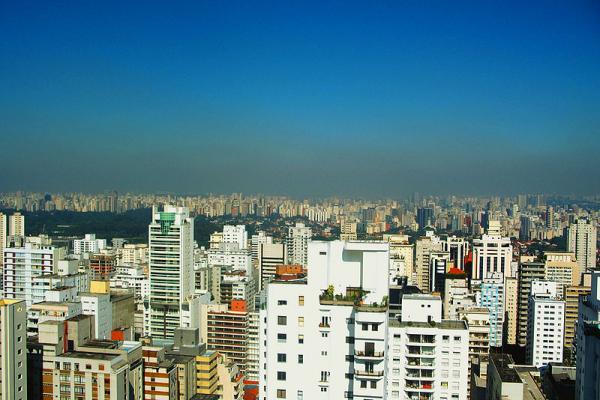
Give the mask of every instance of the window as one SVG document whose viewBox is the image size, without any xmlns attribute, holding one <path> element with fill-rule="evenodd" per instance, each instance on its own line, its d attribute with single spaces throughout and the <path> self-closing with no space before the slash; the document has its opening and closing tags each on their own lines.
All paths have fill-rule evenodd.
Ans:
<svg viewBox="0 0 600 400">
<path fill-rule="evenodd" d="M 304 342 L 304 336 L 303 334 L 299 334 L 298 337 L 298 342 L 299 344 L 303 344 Z"/>
<path fill-rule="evenodd" d="M 330 374 L 328 371 L 321 371 L 321 382 L 327 382 Z"/>
<path fill-rule="evenodd" d="M 362 329 L 363 331 L 367 331 L 368 329 L 368 324 L 366 323 L 362 323 Z"/>
<path fill-rule="evenodd" d="M 284 389 L 277 389 L 277 398 L 280 399 L 285 399 L 286 397 L 286 390 Z"/>
<path fill-rule="evenodd" d="M 298 305 L 300 306 L 304 306 L 304 296 L 298 296 Z"/>
<path fill-rule="evenodd" d="M 279 333 L 277 336 L 279 344 L 280 343 L 285 343 L 287 339 L 287 335 L 283 333 Z"/>
<path fill-rule="evenodd" d="M 287 305 L 287 301 L 285 300 L 278 300 L 278 305 Z"/>
<path fill-rule="evenodd" d="M 286 354 L 284 353 L 278 353 L 277 356 L 277 361 L 280 362 L 286 362 Z"/>
<path fill-rule="evenodd" d="M 298 356 L 298 364 L 303 364 L 303 356 L 304 355 L 300 354 Z"/>
<path fill-rule="evenodd" d="M 285 316 L 278 316 L 278 325 L 284 326 L 287 325 L 287 317 Z"/>
<path fill-rule="evenodd" d="M 365 380 L 361 380 L 360 383 L 360 387 L 363 388 L 367 388 L 367 381 Z"/>
<path fill-rule="evenodd" d="M 327 351 L 321 351 L 321 355 L 323 356 L 327 356 L 328 352 L 327 354 Z"/>
<path fill-rule="evenodd" d="M 298 325 L 299 327 L 303 327 L 304 325 L 304 318 L 303 316 L 299 316 L 298 319 Z"/>
<path fill-rule="evenodd" d="M 303 392 L 302 390 L 298 390 L 297 395 L 297 400 L 303 400 Z"/>
<path fill-rule="evenodd" d="M 459 336 L 455 336 L 454 339 L 455 342 L 459 342 L 461 341 L 461 337 Z"/>
<path fill-rule="evenodd" d="M 323 332 L 321 333 L 322 337 L 326 338 L 327 336 L 328 338 L 328 332 Z"/>
<path fill-rule="evenodd" d="M 346 337 L 346 343 L 353 344 L 355 341 L 354 337 Z"/>
<path fill-rule="evenodd" d="M 378 331 L 378 324 L 372 324 L 372 331 Z"/>
<path fill-rule="evenodd" d="M 374 381 L 370 381 L 370 386 L 372 389 L 377 388 L 377 381 L 373 380 Z"/>
<path fill-rule="evenodd" d="M 281 381 L 285 381 L 286 379 L 286 372 L 284 371 L 278 371 L 277 374 L 277 380 Z"/>
</svg>

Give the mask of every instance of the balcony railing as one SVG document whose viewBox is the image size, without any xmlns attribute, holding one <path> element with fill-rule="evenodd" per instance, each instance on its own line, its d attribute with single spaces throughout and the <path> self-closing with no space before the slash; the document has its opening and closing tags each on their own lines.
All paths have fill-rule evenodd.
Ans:
<svg viewBox="0 0 600 400">
<path fill-rule="evenodd" d="M 376 377 L 380 377 L 383 376 L 384 372 L 385 371 L 369 371 L 359 370 L 355 370 L 355 375 L 362 376 Z"/>
<path fill-rule="evenodd" d="M 367 357 L 380 358 L 384 357 L 384 352 L 382 351 L 377 352 L 373 351 L 365 351 L 355 350 L 355 356 L 362 357 Z"/>
</svg>

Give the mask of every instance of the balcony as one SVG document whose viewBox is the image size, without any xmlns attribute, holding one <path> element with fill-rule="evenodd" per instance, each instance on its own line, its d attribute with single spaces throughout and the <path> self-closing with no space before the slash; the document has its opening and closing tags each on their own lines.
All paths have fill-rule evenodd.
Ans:
<svg viewBox="0 0 600 400">
<path fill-rule="evenodd" d="M 359 370 L 355 370 L 355 375 L 359 376 L 370 377 L 383 377 L 384 371 L 373 371 Z"/>
<path fill-rule="evenodd" d="M 375 351 L 365 351 L 355 350 L 355 356 L 361 358 L 383 358 L 384 356 L 384 352 L 382 351 L 377 352 Z"/>
</svg>

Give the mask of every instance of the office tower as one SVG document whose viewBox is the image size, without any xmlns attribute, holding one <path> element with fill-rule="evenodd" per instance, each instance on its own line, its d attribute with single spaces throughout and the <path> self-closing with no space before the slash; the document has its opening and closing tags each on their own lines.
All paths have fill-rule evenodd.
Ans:
<svg viewBox="0 0 600 400">
<path fill-rule="evenodd" d="M 0 299 L 0 376 L 1 380 L 0 385 L 0 398 L 3 400 L 25 400 L 28 398 L 27 384 L 27 353 L 26 346 L 27 342 L 26 327 L 26 306 L 24 300 Z"/>
<path fill-rule="evenodd" d="M 287 257 L 287 264 L 298 264 L 307 267 L 308 249 L 308 245 L 311 240 L 312 235 L 312 231 L 310 227 L 305 227 L 305 225 L 301 223 L 296 223 L 295 227 L 290 227 L 288 230 L 288 235 L 286 239 Z"/>
<path fill-rule="evenodd" d="M 332 241 L 334 242 L 313 242 L 309 245 L 308 258 L 310 269 L 308 276 L 289 274 L 273 280 L 266 287 L 267 301 L 260 311 L 260 399 L 294 398 L 315 399 L 325 394 L 330 398 L 340 399 L 347 398 L 350 393 L 356 398 L 382 399 L 385 395 L 384 358 L 387 324 L 388 268 L 389 251 L 386 243 L 377 243 Z"/>
<path fill-rule="evenodd" d="M 240 367 L 241 371 L 245 373 L 247 362 L 248 332 L 248 312 L 247 305 L 245 300 L 232 300 L 229 309 L 208 311 L 207 316 L 207 348 L 226 356 Z"/>
<path fill-rule="evenodd" d="M 450 256 L 448 252 L 440 251 L 431 251 L 429 257 L 430 261 L 429 274 L 429 278 L 430 282 L 429 292 L 433 292 L 442 293 L 445 288 L 445 281 L 446 275 L 450 267 Z"/>
<path fill-rule="evenodd" d="M 286 260 L 286 247 L 284 244 L 276 243 L 267 243 L 259 245 L 258 256 L 259 287 L 259 291 L 263 289 L 267 282 L 271 280 L 275 275 L 276 266 L 285 264 Z"/>
<path fill-rule="evenodd" d="M 574 361 L 575 350 L 574 347 L 575 332 L 579 314 L 579 308 L 580 296 L 587 296 L 591 294 L 591 286 L 567 286 L 565 289 L 565 324 L 564 347 L 564 352 Z"/>
<path fill-rule="evenodd" d="M 579 400 L 596 399 L 600 398 L 600 297 L 600 272 L 593 272 L 591 283 L 591 294 L 580 298 L 578 319 L 576 333 L 576 381 L 575 398 Z"/>
<path fill-rule="evenodd" d="M 158 340 L 172 340 L 175 328 L 183 327 L 183 313 L 193 308 L 192 297 L 194 292 L 193 245 L 194 220 L 189 215 L 188 208 L 167 206 L 161 210 L 153 206 L 152 221 L 149 227 L 149 290 L 145 306 L 144 322 L 146 335 Z"/>
<path fill-rule="evenodd" d="M 9 217 L 9 236 L 16 237 L 25 237 L 25 216 L 18 212 L 16 212 Z"/>
<path fill-rule="evenodd" d="M 486 278 L 495 272 L 499 272 L 507 276 L 511 276 L 512 246 L 509 238 L 501 236 L 500 224 L 496 221 L 490 221 L 490 226 L 487 233 L 483 235 L 480 239 L 473 239 L 473 259 L 472 278 L 478 280 Z"/>
<path fill-rule="evenodd" d="M 522 366 L 516 365 L 511 355 L 499 353 L 490 355 L 488 366 L 487 378 L 486 399 L 493 400 L 500 400 L 504 399 L 517 400 L 547 400 L 546 396 L 542 391 L 539 383 L 541 380 L 540 372 L 536 367 L 530 366 Z"/>
<path fill-rule="evenodd" d="M 528 362 L 538 368 L 547 365 L 552 362 L 557 363 L 562 363 L 563 357 L 565 303 L 560 293 L 560 286 L 553 282 L 533 281 L 528 306 L 527 345 L 526 349 Z"/>
<path fill-rule="evenodd" d="M 92 325 L 90 316 L 79 316 L 63 321 L 47 321 L 39 324 L 39 344 L 43 346 L 43 368 L 42 372 L 43 386 L 43 398 L 54 399 L 66 398 L 73 399 L 89 399 L 98 398 L 109 399 L 140 400 L 144 399 L 142 346 L 140 342 L 124 341 L 101 341 L 91 340 Z"/>
<path fill-rule="evenodd" d="M 4 264 L 3 269 L 4 297 L 11 299 L 24 299 L 28 308 L 33 304 L 33 292 L 34 278 L 39 276 L 56 272 L 58 261 L 63 259 L 66 253 L 66 249 L 53 246 L 47 237 L 39 237 L 35 238 L 28 238 L 23 247 L 8 247 L 4 249 Z"/>
<path fill-rule="evenodd" d="M 545 279 L 545 264 L 540 262 L 522 262 L 519 267 L 518 274 L 518 290 L 519 294 L 518 305 L 518 329 L 517 344 L 521 346 L 526 346 L 527 342 L 527 331 L 528 317 L 529 299 L 531 292 L 532 282 L 537 280 L 541 281 Z"/>
<path fill-rule="evenodd" d="M 519 239 L 522 241 L 527 241 L 531 240 L 531 233 L 533 225 L 533 222 L 530 216 L 526 215 L 521 215 L 520 218 Z"/>
<path fill-rule="evenodd" d="M 374 207 L 370 207 L 362 210 L 362 222 L 364 223 L 375 222 L 377 215 L 376 209 Z"/>
<path fill-rule="evenodd" d="M 255 234 L 251 236 L 251 243 L 252 261 L 258 261 L 259 257 L 259 250 L 261 245 L 266 244 L 273 244 L 273 237 L 269 236 L 263 231 L 259 231 Z"/>
<path fill-rule="evenodd" d="M 469 245 L 468 241 L 461 237 L 449 236 L 442 241 L 442 250 L 449 253 L 450 257 L 450 261 L 452 261 L 455 267 L 456 267 L 464 271 L 465 267 L 465 259 L 469 251 Z"/>
<path fill-rule="evenodd" d="M 437 399 L 441 398 L 467 400 L 468 375 L 469 333 L 466 323 L 462 321 L 441 320 L 441 301 L 439 297 L 428 295 L 404 295 L 402 307 L 403 311 L 401 320 L 390 320 L 387 339 L 388 343 L 386 356 L 387 386 L 387 399 Z"/>
<path fill-rule="evenodd" d="M 434 212 L 433 208 L 427 207 L 423 207 L 425 208 L 418 208 L 417 211 L 417 216 L 416 221 L 418 225 L 419 229 L 423 229 L 434 224 Z"/>
<path fill-rule="evenodd" d="M 567 229 L 567 251 L 575 253 L 577 261 L 579 265 L 581 273 L 588 272 L 596 267 L 597 230 L 595 224 L 580 217 L 576 223 L 570 225 Z"/>
<path fill-rule="evenodd" d="M 513 277 L 505 277 L 505 298 L 504 307 L 506 322 L 506 335 L 505 342 L 510 345 L 514 345 L 517 343 L 518 321 L 519 287 L 518 279 Z"/>
<path fill-rule="evenodd" d="M 97 253 L 106 248 L 107 244 L 105 239 L 97 239 L 95 234 L 86 234 L 83 239 L 75 239 L 73 242 L 73 250 L 74 254 L 78 255 L 86 253 Z"/>
<path fill-rule="evenodd" d="M 246 250 L 247 246 L 248 236 L 244 225 L 224 225 L 223 230 L 223 236 L 222 243 L 231 243 L 237 245 L 237 249 L 242 250 Z"/>
<path fill-rule="evenodd" d="M 505 294 L 504 291 L 504 276 L 500 273 L 495 273 L 482 281 L 479 299 L 479 305 L 489 310 L 490 335 L 489 340 L 489 345 L 493 347 L 501 347 L 503 343 L 504 313 Z"/>
</svg>

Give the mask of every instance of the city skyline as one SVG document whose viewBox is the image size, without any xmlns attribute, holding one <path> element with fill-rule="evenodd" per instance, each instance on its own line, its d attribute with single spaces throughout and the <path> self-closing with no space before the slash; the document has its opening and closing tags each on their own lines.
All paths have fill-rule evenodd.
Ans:
<svg viewBox="0 0 600 400">
<path fill-rule="evenodd" d="M 3 59 L 0 65 L 0 116 L 5 152 L 1 162 L 0 190 L 157 192 L 265 192 L 299 196 L 396 196 L 414 192 L 480 194 L 537 192 L 594 193 L 600 185 L 599 140 L 600 110 L 600 9 L 591 2 L 475 4 L 462 8 L 442 2 L 432 5 L 351 3 L 340 9 L 327 4 L 280 5 L 269 4 L 184 4 L 172 8 L 149 2 L 143 9 L 126 4 L 76 5 L 6 3 L 0 13 Z"/>
</svg>

